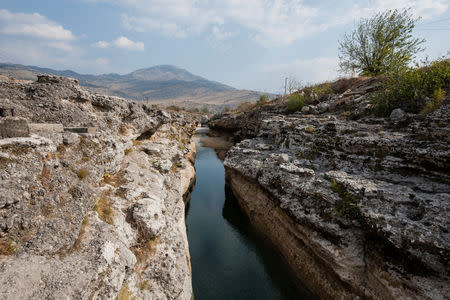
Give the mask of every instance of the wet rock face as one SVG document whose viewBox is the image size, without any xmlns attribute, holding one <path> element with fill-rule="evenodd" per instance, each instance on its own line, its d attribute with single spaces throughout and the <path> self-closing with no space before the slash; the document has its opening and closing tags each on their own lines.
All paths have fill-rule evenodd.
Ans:
<svg viewBox="0 0 450 300">
<path fill-rule="evenodd" d="M 290 234 L 281 231 L 274 234 L 272 229 L 265 228 L 258 218 L 270 218 L 257 208 L 266 206 L 264 197 L 250 195 L 266 195 L 284 214 L 279 216 L 280 228 L 288 228 L 299 236 L 298 243 L 290 248 L 278 247 L 295 268 L 301 254 L 316 262 L 316 268 L 324 268 L 333 274 L 334 288 L 321 284 L 320 275 L 311 273 L 310 288 L 324 297 L 360 297 L 391 299 L 405 298 L 424 299 L 444 299 L 449 293 L 448 257 L 450 253 L 449 213 L 450 195 L 450 149 L 449 145 L 450 127 L 449 121 L 450 105 L 446 103 L 427 117 L 405 115 L 395 111 L 390 119 L 363 119 L 359 121 L 344 120 L 331 113 L 319 115 L 294 114 L 290 115 L 263 112 L 258 116 L 246 116 L 254 122 L 247 137 L 229 151 L 225 160 L 228 181 L 243 207 L 253 207 L 247 210 L 251 220 L 276 243 L 281 243 L 275 236 L 284 235 L 288 241 Z M 245 114 L 235 116 L 226 116 L 213 121 L 217 129 L 224 125 L 224 130 L 242 130 Z M 260 190 L 252 194 L 241 187 L 255 184 Z M 285 215 L 292 223 L 282 224 Z M 252 205 L 252 201 L 261 201 L 261 205 Z M 276 221 L 268 220 L 274 226 Z"/>
<path fill-rule="evenodd" d="M 16 115 L 29 121 L 41 123 L 61 123 L 67 126 L 96 126 L 96 133 L 42 132 L 25 137 L 0 139 L 0 294 L 2 299 L 56 298 L 91 299 L 115 299 L 120 292 L 142 299 L 190 299 L 192 295 L 189 255 L 185 229 L 183 196 L 195 174 L 192 164 L 193 145 L 190 141 L 195 129 L 195 121 L 188 116 L 167 113 L 123 99 L 92 94 L 80 88 L 74 80 L 52 76 L 43 76 L 35 83 L 0 81 L 0 98 L 5 98 L 16 107 Z M 164 168 L 159 167 L 164 161 Z"/>
</svg>

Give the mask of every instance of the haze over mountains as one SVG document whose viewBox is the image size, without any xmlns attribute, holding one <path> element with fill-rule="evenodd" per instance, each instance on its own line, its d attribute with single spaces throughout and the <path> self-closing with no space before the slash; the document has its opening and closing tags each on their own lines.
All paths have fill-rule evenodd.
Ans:
<svg viewBox="0 0 450 300">
<path fill-rule="evenodd" d="M 197 76 L 183 69 L 169 65 L 161 65 L 143 69 L 140 69 L 125 75 L 114 74 L 90 75 L 79 74 L 70 70 L 59 71 L 51 69 L 32 66 L 27 66 L 16 64 L 10 64 L 0 63 L 0 74 L 6 76 L 24 80 L 35 80 L 37 75 L 43 73 L 76 78 L 80 84 L 95 92 L 105 94 L 123 97 L 135 100 L 143 100 L 166 105 L 179 105 L 190 108 L 195 107 L 219 107 L 234 106 L 246 101 L 253 102 L 257 100 L 262 93 L 253 91 L 243 90 L 238 90 L 232 87 Z"/>
</svg>

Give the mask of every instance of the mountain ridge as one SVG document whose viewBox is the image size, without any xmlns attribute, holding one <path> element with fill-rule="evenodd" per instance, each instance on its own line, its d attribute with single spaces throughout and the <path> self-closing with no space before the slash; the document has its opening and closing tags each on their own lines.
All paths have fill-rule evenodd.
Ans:
<svg viewBox="0 0 450 300">
<path fill-rule="evenodd" d="M 215 105 L 221 107 L 230 106 L 235 106 L 243 102 L 253 102 L 257 100 L 262 93 L 257 91 L 239 90 L 233 87 L 195 75 L 186 70 L 176 66 L 170 65 L 158 65 L 146 68 L 142 68 L 123 75 L 114 73 L 96 75 L 88 74 L 81 74 L 71 70 L 57 70 L 34 66 L 29 66 L 18 64 L 0 63 L 0 75 L 2 75 L 24 80 L 35 80 L 38 74 L 44 73 L 54 75 L 76 78 L 81 85 L 95 92 L 122 97 L 134 100 L 144 100 L 157 103 L 164 104 L 188 103 L 189 106 Z"/>
</svg>

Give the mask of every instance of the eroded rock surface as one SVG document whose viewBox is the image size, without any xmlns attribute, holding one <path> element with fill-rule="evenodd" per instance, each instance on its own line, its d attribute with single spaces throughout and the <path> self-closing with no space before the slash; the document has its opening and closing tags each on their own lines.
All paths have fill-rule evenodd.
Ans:
<svg viewBox="0 0 450 300">
<path fill-rule="evenodd" d="M 196 145 L 190 142 L 195 129 L 195 121 L 188 116 L 165 112 L 119 98 L 92 94 L 79 87 L 75 80 L 52 76 L 41 76 L 37 82 L 0 81 L 0 97 L 15 107 L 15 114 L 34 123 L 51 123 L 62 124 L 66 127 L 96 127 L 96 134 L 77 134 L 69 132 L 44 132 L 26 137 L 0 139 L 0 299 L 114 299 L 119 295 L 144 299 L 191 299 L 192 293 L 189 253 L 186 234 L 183 197 L 195 175 L 192 163 Z"/>
<path fill-rule="evenodd" d="M 260 108 L 246 113 L 222 115 L 211 119 L 210 127 L 234 132 L 237 139 L 242 140 L 229 151 L 225 160 L 227 179 L 240 204 L 249 216 L 253 224 L 280 249 L 299 279 L 318 295 L 326 299 L 352 299 L 356 297 L 378 299 L 446 299 L 450 293 L 449 278 L 450 236 L 449 232 L 450 208 L 450 104 L 448 98 L 440 108 L 427 116 L 409 115 L 397 111 L 388 119 L 361 118 L 356 121 L 349 120 L 329 109 L 311 114 L 306 111 L 290 114 L 279 107 Z M 356 101 L 361 108 L 361 96 L 352 94 L 352 98 L 332 96 L 325 104 L 339 101 Z"/>
</svg>

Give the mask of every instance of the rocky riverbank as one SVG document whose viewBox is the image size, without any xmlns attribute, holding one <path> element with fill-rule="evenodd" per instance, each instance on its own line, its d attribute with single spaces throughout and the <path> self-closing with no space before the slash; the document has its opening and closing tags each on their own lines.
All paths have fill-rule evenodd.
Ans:
<svg viewBox="0 0 450 300">
<path fill-rule="evenodd" d="M 390 118 L 375 118 L 365 115 L 370 103 L 367 93 L 375 88 L 370 83 L 337 95 L 332 95 L 325 101 L 305 107 L 301 112 L 289 114 L 281 103 L 270 104 L 245 112 L 215 116 L 210 123 L 210 127 L 234 133 L 237 143 L 227 154 L 225 161 L 227 181 L 253 225 L 277 247 L 291 266 L 298 279 L 323 299 L 445 299 L 450 293 L 449 278 L 450 236 L 449 231 L 450 177 L 448 171 L 450 167 L 450 100 L 446 98 L 440 108 L 426 116 L 406 114 L 400 111 L 394 111 Z"/>
<path fill-rule="evenodd" d="M 92 94 L 81 88 L 75 80 L 52 76 L 41 76 L 37 82 L 0 81 L 0 107 L 13 107 L 15 118 L 31 123 L 62 124 L 61 128 L 91 128 L 83 134 L 57 130 L 58 126 L 39 126 L 40 131 L 0 140 L 0 295 L 2 299 L 132 299 L 192 299 L 191 274 L 184 216 L 184 197 L 194 180 L 195 145 L 192 140 L 197 120 L 190 115 L 170 113 L 120 98 Z"/>
</svg>

